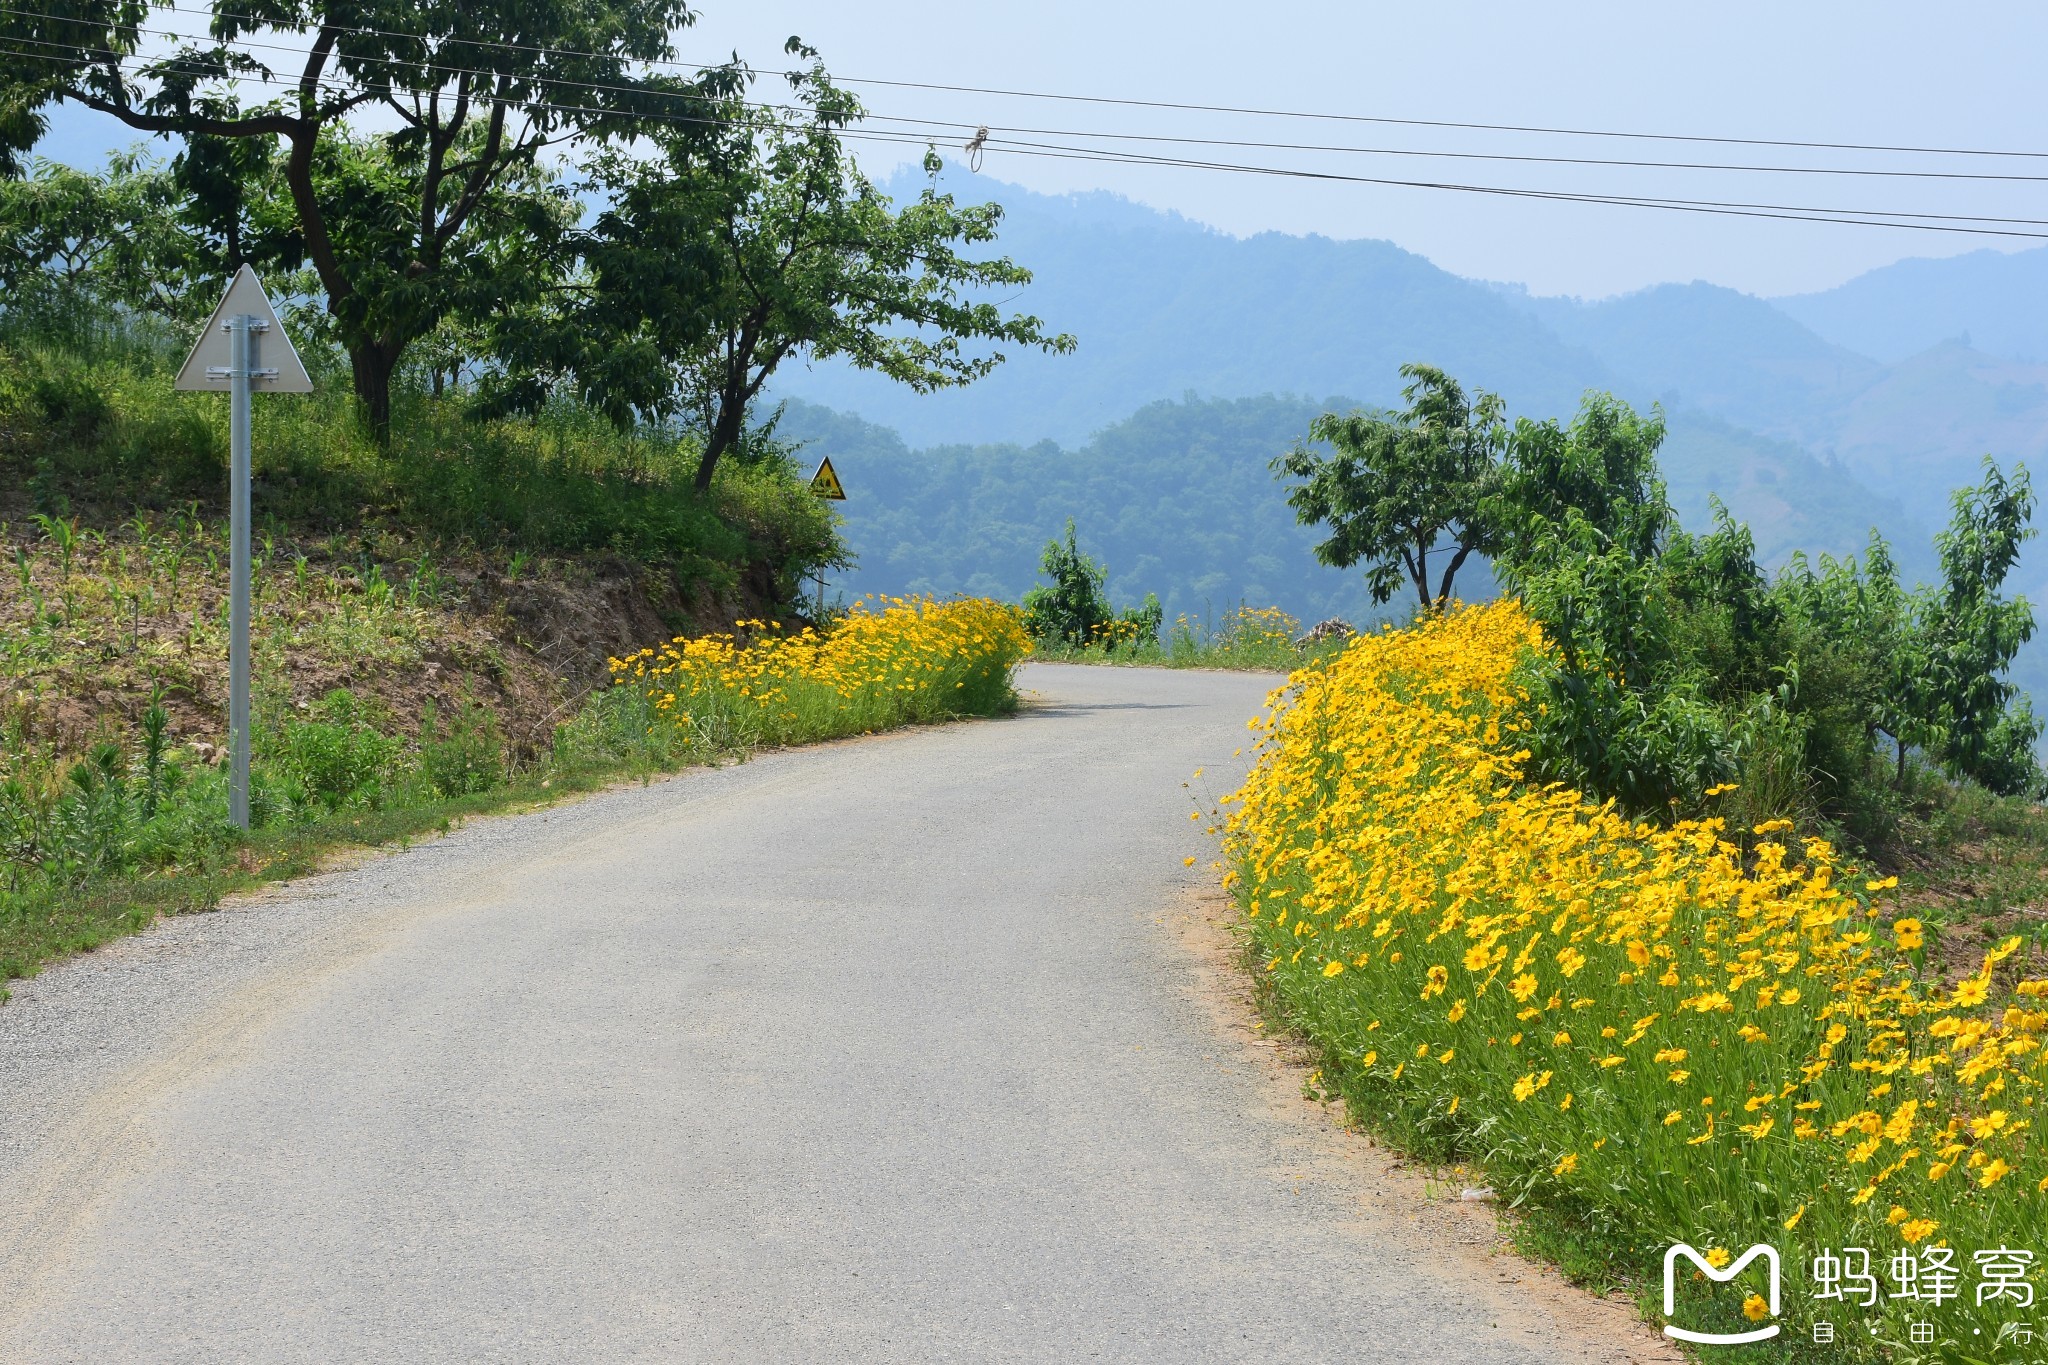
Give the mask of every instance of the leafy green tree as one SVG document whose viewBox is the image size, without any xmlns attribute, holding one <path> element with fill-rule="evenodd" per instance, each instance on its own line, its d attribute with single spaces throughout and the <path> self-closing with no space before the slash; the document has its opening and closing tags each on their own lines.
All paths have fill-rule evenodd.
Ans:
<svg viewBox="0 0 2048 1365">
<path fill-rule="evenodd" d="M 280 215 L 281 163 L 253 141 L 195 137 L 166 165 L 140 147 L 110 156 L 103 170 L 91 172 L 36 158 L 21 179 L 0 180 L 0 282 L 16 300 L 42 286 L 55 285 L 74 302 L 84 297 L 188 326 L 208 314 L 234 270 L 247 261 L 265 268 L 273 294 L 317 290 L 317 282 L 291 268 L 300 259 L 287 203 Z"/>
<path fill-rule="evenodd" d="M 175 219 L 176 183 L 169 173 L 135 154 L 111 157 L 104 173 L 96 174 L 38 158 L 21 179 L 0 181 L 0 284 L 14 297 L 48 280 L 113 302 L 154 312 L 163 311 L 180 296 L 179 284 L 192 264 L 192 244 Z"/>
<path fill-rule="evenodd" d="M 1106 592 L 1107 568 L 1079 550 L 1073 518 L 1067 519 L 1064 543 L 1056 536 L 1044 545 L 1040 571 L 1052 580 L 1050 585 L 1037 585 L 1027 591 L 1023 600 L 1026 629 L 1042 645 L 1077 649 L 1099 646 L 1111 652 L 1156 644 L 1165 610 L 1155 593 L 1148 592 L 1140 606 L 1114 609 Z"/>
<path fill-rule="evenodd" d="M 532 406 L 563 381 L 621 422 L 690 413 L 705 432 L 696 485 L 708 489 L 718 461 L 740 445 L 752 406 L 776 368 L 792 358 L 843 359 L 923 392 L 974 382 L 1003 362 L 1003 344 L 1067 352 L 1073 338 L 1049 334 L 1035 316 L 1008 315 L 981 295 L 1028 284 L 1031 272 L 1003 258 L 973 259 L 962 250 L 992 243 L 1002 214 L 998 205 L 962 206 L 933 189 L 897 208 L 857 169 L 840 134 L 862 115 L 857 101 L 832 84 L 809 48 L 791 46 L 814 65 L 789 77 L 795 107 L 762 105 L 735 94 L 713 106 L 714 138 L 693 127 L 649 130 L 654 156 L 612 150 L 592 160 L 592 186 L 610 205 L 580 244 L 586 269 L 570 305 L 543 319 L 509 318 L 503 346 L 513 370 L 498 387 L 500 406 Z"/>
<path fill-rule="evenodd" d="M 1304 525 L 1328 525 L 1331 534 L 1314 549 L 1319 561 L 1342 569 L 1364 562 L 1374 602 L 1388 602 L 1406 578 L 1423 610 L 1440 609 L 1449 601 L 1457 573 L 1474 553 L 1489 553 L 1496 540 L 1492 509 L 1508 434 L 1500 398 L 1480 390 L 1469 398 L 1456 380 L 1435 367 L 1411 363 L 1401 368 L 1408 407 L 1398 412 L 1325 413 L 1313 420 L 1307 439 L 1273 462 L 1277 472 L 1300 481 L 1287 492 L 1288 502 Z M 1432 556 L 1448 556 L 1433 584 Z M 1318 441 L 1333 448 L 1328 455 L 1313 448 Z"/>
<path fill-rule="evenodd" d="M 1492 508 L 1501 554 L 1512 558 L 1515 548 L 1541 534 L 1542 524 L 1563 524 L 1568 511 L 1576 511 L 1590 529 L 1637 559 L 1649 559 L 1676 524 L 1655 459 L 1666 433 L 1661 409 L 1645 417 L 1608 393 L 1588 394 L 1569 427 L 1552 420 L 1517 419 L 1511 434 Z"/>
<path fill-rule="evenodd" d="M 82 0 L 67 6 L 15 8 L 0 16 L 11 59 L 0 73 L 0 172 L 13 175 L 44 129 L 48 105 L 67 100 L 110 115 L 142 132 L 191 138 L 244 139 L 283 150 L 282 177 L 296 245 L 314 270 L 352 368 L 356 393 L 373 432 L 389 433 L 392 379 L 405 350 L 452 313 L 474 308 L 509 284 L 504 252 L 538 210 L 530 184 L 544 148 L 638 133 L 648 118 L 701 120 L 671 126 L 703 128 L 704 97 L 733 88 L 734 73 L 719 68 L 695 83 L 639 74 L 640 65 L 674 57 L 671 33 L 694 17 L 681 0 L 493 0 L 425 7 L 402 0 L 281 0 L 258 6 L 221 4 L 210 11 L 207 37 L 159 45 L 138 0 Z M 191 184 L 211 187 L 213 211 L 226 207 L 247 166 L 205 144 L 193 144 Z M 372 148 L 349 133 L 345 119 L 369 108 L 398 125 Z M 237 79 L 269 82 L 284 91 L 276 101 L 244 110 L 231 93 Z M 296 75 L 271 70 L 265 54 L 311 36 Z"/>
<path fill-rule="evenodd" d="M 1057 536 L 1047 542 L 1041 560 L 1041 571 L 1052 582 L 1029 589 L 1023 599 L 1026 628 L 1034 639 L 1047 644 L 1081 648 L 1095 642 L 1114 613 L 1103 588 L 1108 574 L 1105 566 L 1079 550 L 1074 520 L 1067 519 L 1064 542 Z"/>
<path fill-rule="evenodd" d="M 1827 786 L 1853 801 L 1863 800 L 1856 791 L 1868 773 L 1874 781 L 1880 740 L 1895 747 L 1898 776 L 1903 777 L 1911 727 L 1908 714 L 1922 668 L 1910 600 L 1900 585 L 1889 545 L 1873 530 L 1863 559 L 1820 556 L 1817 567 L 1803 554 L 1795 554 L 1771 587 L 1783 621 L 1778 672 L 1814 723 L 1809 748 L 1810 768 L 1827 776 Z"/>
<path fill-rule="evenodd" d="M 2035 633 L 2033 611 L 2024 598 L 2005 599 L 2001 591 L 2024 542 L 2036 534 L 2029 524 L 2034 501 L 2026 467 L 2017 465 L 2009 478 L 1987 456 L 1984 479 L 1977 487 L 1956 492 L 1951 525 L 1935 537 L 1944 579 L 1939 589 L 1923 590 L 1914 603 L 1918 636 L 1912 652 L 1917 671 L 1908 696 L 1908 736 L 1937 753 L 1955 773 L 1976 779 L 1995 791 L 2011 794 L 2039 785 L 2039 774 L 2031 755 L 2043 727 L 2005 674 L 2013 656 Z"/>
</svg>

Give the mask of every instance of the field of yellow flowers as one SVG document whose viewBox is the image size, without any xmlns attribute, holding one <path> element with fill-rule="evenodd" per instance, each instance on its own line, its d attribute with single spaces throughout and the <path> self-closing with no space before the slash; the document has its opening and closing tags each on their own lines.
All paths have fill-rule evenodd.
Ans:
<svg viewBox="0 0 2048 1365">
<path fill-rule="evenodd" d="M 1017 609 L 987 599 L 863 598 L 831 631 L 785 633 L 777 621 L 742 621 L 733 633 L 678 639 L 611 662 L 615 691 L 637 704 L 649 735 L 669 738 L 677 748 L 726 750 L 806 742 L 967 715 L 996 714 L 1014 708 L 1013 670 L 1030 649 Z"/>
<path fill-rule="evenodd" d="M 1733 831 L 1716 819 L 1644 825 L 1570 791 L 1523 783 L 1517 718 L 1528 701 L 1517 671 L 1545 642 L 1520 606 L 1507 601 L 1360 638 L 1331 662 L 1298 671 L 1259 720 L 1259 761 L 1244 787 L 1225 801 L 1228 872 L 1279 1008 L 1319 1049 L 1325 1082 L 1357 1114 L 1431 1156 L 1480 1163 L 1502 1200 L 1557 1212 L 1617 1265 L 1659 1284 L 1665 1247 L 1685 1241 L 1719 1264 L 1761 1242 L 1782 1256 L 1785 1294 L 1775 1318 L 1758 1284 L 1731 1284 L 1709 1305 L 1703 1276 L 1686 1279 L 1693 1321 L 1736 1332 L 1767 1319 L 1784 1325 L 1772 1350 L 1831 1336 L 1824 1359 L 2032 1360 L 2047 1353 L 2034 1299 L 2048 1242 L 2048 1157 L 2032 1126 L 2048 1067 L 2048 981 L 2025 978 L 2020 939 L 2002 941 L 1953 986 L 1923 973 L 1921 925 L 1888 906 L 1891 880 L 1867 880 L 1822 840 L 1792 838 L 1784 821 Z"/>
</svg>

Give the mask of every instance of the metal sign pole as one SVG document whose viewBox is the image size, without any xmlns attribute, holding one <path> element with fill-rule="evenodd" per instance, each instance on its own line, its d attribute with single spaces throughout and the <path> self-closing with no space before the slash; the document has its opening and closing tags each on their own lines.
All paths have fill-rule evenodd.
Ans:
<svg viewBox="0 0 2048 1365">
<path fill-rule="evenodd" d="M 180 392 L 216 392 L 227 382 L 231 398 L 230 536 L 229 801 L 232 824 L 246 831 L 250 826 L 249 794 L 251 747 L 250 702 L 251 554 L 251 402 L 254 389 L 275 393 L 310 393 L 314 387 L 253 270 L 246 263 L 240 266 L 177 373 L 173 387 Z M 275 332 L 272 366 L 260 366 L 258 337 Z"/>
<path fill-rule="evenodd" d="M 245 313 L 229 318 L 224 325 L 231 335 L 231 547 L 230 691 L 229 710 L 231 763 L 230 816 L 237 828 L 249 829 L 251 556 L 250 551 L 251 439 L 251 389 L 255 365 L 254 340 L 258 319 Z"/>
<path fill-rule="evenodd" d="M 809 485 L 815 496 L 827 501 L 843 501 L 847 499 L 844 489 L 829 458 L 825 457 L 821 461 Z M 817 606 L 815 616 L 816 627 L 821 633 L 825 627 L 825 566 L 821 564 L 817 568 Z"/>
</svg>

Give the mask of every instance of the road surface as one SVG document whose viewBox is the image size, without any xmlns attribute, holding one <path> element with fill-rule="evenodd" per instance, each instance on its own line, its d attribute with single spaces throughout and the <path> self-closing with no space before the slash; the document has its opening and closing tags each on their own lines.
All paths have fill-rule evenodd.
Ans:
<svg viewBox="0 0 2048 1365">
<path fill-rule="evenodd" d="M 503 819 L 155 929 L 22 983 L 0 1015 L 0 1361 L 69 1361 L 877 1361 L 1602 1361 L 1663 1358 L 1646 1329 L 1486 1246 L 1469 1209 L 1433 1212 L 1418 1183 L 1282 1089 L 1300 1082 L 1230 1019 L 1214 960 L 1190 949 L 1188 908 L 1214 857 L 1181 784 L 1198 765 L 1226 787 L 1270 677 L 1030 666 L 1023 714 L 789 752 Z"/>
</svg>

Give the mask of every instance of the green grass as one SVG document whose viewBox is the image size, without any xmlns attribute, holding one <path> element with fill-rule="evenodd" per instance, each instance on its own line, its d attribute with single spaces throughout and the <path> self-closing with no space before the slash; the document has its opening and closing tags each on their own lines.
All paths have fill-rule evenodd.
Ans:
<svg viewBox="0 0 2048 1365">
<path fill-rule="evenodd" d="M 342 811 L 307 823 L 255 830 L 244 839 L 224 839 L 210 857 L 187 850 L 189 861 L 176 867 L 117 877 L 77 887 L 43 887 L 25 894 L 0 891 L 0 982 L 32 975 L 49 960 L 96 948 L 166 917 L 212 910 L 227 895 L 312 874 L 338 852 L 351 848 L 402 844 L 424 835 L 445 833 L 468 818 L 533 806 L 587 792 L 617 781 L 656 774 L 651 766 L 622 763 L 604 767 L 550 769 L 545 774 L 531 773 L 489 791 L 398 806 Z M 0 984 L 0 1002 L 9 998 L 6 986 Z"/>
<path fill-rule="evenodd" d="M 1915 785 L 1891 840 L 1875 852 L 1875 861 L 1900 877 L 1900 904 L 1927 925 L 1931 966 L 1944 977 L 1971 970 L 1986 947 L 2016 932 L 2030 941 L 2033 950 L 2048 950 L 2048 808 L 2027 799 L 1998 796 L 1972 784 L 1954 784 L 1922 776 Z"/>
<path fill-rule="evenodd" d="M 35 307 L 21 294 L 0 302 L 0 721 L 0 981 L 261 881 L 304 874 L 337 848 L 407 839 L 468 817 L 610 782 L 743 755 L 765 736 L 713 727 L 685 736 L 649 734 L 632 701 L 588 690 L 610 652 L 668 633 L 793 608 L 812 569 L 845 561 L 834 519 L 781 448 L 751 437 L 704 494 L 695 490 L 696 436 L 660 427 L 621 432 L 572 402 L 558 402 L 532 420 L 471 421 L 458 394 L 436 398 L 415 375 L 400 375 L 389 445 L 371 441 L 356 419 L 345 364 L 319 343 L 301 346 L 317 392 L 259 397 L 254 406 L 255 753 L 251 833 L 231 828 L 218 756 L 225 724 L 227 402 L 171 389 L 188 338 L 84 304 Z M 819 734 L 875 728 L 865 713 Z M 985 704 L 952 697 L 932 715 Z"/>
<path fill-rule="evenodd" d="M 457 397 L 436 398 L 413 382 L 399 386 L 389 448 L 371 442 L 355 418 L 346 372 L 333 357 L 308 348 L 316 393 L 259 397 L 253 405 L 253 520 L 259 532 L 360 536 L 395 527 L 408 539 L 486 550 L 499 557 L 607 554 L 660 566 L 684 586 L 730 594 L 752 580 L 761 597 L 790 602 L 811 570 L 844 559 L 829 513 L 809 494 L 793 465 L 775 448 L 744 449 L 707 495 L 694 491 L 697 439 L 687 432 L 648 428 L 622 433 L 577 404 L 560 402 L 533 420 L 472 422 Z M 175 393 L 172 372 L 182 353 L 177 339 L 144 324 L 88 319 L 74 324 L 0 312 L 0 516 L 60 515 L 104 530 L 142 511 L 214 514 L 225 506 L 228 404 L 219 395 Z"/>
</svg>

